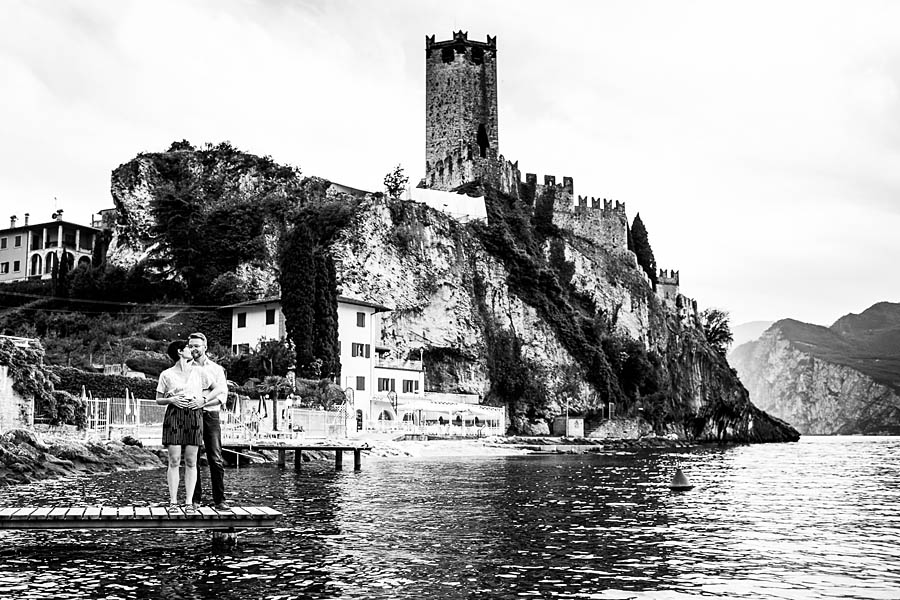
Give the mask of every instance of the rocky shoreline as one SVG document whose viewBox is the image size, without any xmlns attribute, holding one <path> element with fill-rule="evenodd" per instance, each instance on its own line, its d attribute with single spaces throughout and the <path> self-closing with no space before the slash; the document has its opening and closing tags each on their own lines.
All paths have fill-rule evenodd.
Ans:
<svg viewBox="0 0 900 600">
<path fill-rule="evenodd" d="M 129 438 L 119 440 L 78 439 L 70 435 L 38 434 L 22 428 L 0 434 L 0 483 L 10 485 L 87 473 L 106 473 L 120 471 L 164 468 L 166 461 L 166 449 L 159 447 L 144 448 L 139 441 Z M 636 438 L 573 438 L 521 436 L 457 439 L 399 439 L 394 435 L 374 439 L 354 439 L 352 444 L 367 447 L 363 460 L 410 459 L 452 456 L 488 457 L 533 454 L 571 454 L 613 452 L 646 449 L 668 449 L 693 447 L 701 444 L 668 437 L 644 436 Z M 273 463 L 278 455 L 275 451 L 254 450 L 241 452 L 250 463 Z M 333 452 L 306 450 L 302 452 L 304 462 L 334 459 Z M 322 440 L 323 444 L 346 444 L 348 440 Z"/>
<path fill-rule="evenodd" d="M 105 473 L 117 471 L 161 468 L 165 463 L 165 451 L 143 448 L 139 442 L 105 441 L 94 439 L 75 439 L 69 436 L 40 435 L 24 429 L 13 429 L 0 434 L 0 483 L 9 485 L 33 482 L 49 478 L 88 473 Z"/>
</svg>

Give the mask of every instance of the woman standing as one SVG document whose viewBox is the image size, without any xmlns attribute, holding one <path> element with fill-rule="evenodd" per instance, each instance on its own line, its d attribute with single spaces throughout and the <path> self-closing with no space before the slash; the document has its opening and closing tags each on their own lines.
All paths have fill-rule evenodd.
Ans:
<svg viewBox="0 0 900 600">
<path fill-rule="evenodd" d="M 180 464 L 183 450 L 185 469 L 186 514 L 195 514 L 196 510 L 191 502 L 197 477 L 197 457 L 199 447 L 202 443 L 202 418 L 203 392 L 211 383 L 208 376 L 202 367 L 194 363 L 186 341 L 177 339 L 168 346 L 167 354 L 176 363 L 160 375 L 156 397 L 157 405 L 167 405 L 163 425 L 162 443 L 168 450 L 167 480 L 170 500 L 168 511 L 178 512 L 178 488 L 180 481 Z"/>
</svg>

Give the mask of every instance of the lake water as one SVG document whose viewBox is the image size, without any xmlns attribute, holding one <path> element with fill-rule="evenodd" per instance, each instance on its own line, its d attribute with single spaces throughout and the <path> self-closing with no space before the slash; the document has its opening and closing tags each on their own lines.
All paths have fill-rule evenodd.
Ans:
<svg viewBox="0 0 900 600">
<path fill-rule="evenodd" d="M 226 472 L 230 493 L 237 504 L 271 506 L 287 514 L 277 529 L 245 532 L 233 550 L 212 550 L 209 532 L 94 531 L 0 532 L 0 598 L 271 598 L 576 598 L 599 599 L 652 598 L 900 598 L 900 438 L 804 437 L 799 443 L 626 452 L 611 454 L 402 460 L 364 459 L 362 472 L 334 472 L 332 462 L 306 463 L 302 472 L 265 465 Z M 2 489 L 0 505 L 147 504 L 164 501 L 164 470 L 78 478 Z M 696 487 L 690 492 L 673 493 L 666 487 L 679 464 Z"/>
</svg>

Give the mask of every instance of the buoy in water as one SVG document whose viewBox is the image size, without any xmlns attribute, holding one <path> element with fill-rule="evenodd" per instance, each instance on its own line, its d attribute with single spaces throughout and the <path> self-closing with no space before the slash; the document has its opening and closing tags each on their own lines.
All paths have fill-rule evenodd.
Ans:
<svg viewBox="0 0 900 600">
<path fill-rule="evenodd" d="M 678 467 L 670 485 L 670 489 L 674 491 L 684 491 L 691 490 L 694 486 L 689 481 L 680 468 Z"/>
</svg>

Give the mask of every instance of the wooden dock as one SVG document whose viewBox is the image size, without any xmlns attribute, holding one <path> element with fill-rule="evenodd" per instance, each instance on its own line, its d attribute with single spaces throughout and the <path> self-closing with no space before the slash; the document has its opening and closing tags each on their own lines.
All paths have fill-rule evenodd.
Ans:
<svg viewBox="0 0 900 600">
<path fill-rule="evenodd" d="M 224 452 L 231 451 L 238 454 L 242 451 L 261 450 L 278 451 L 277 465 L 283 467 L 286 463 L 286 452 L 291 449 L 294 453 L 294 470 L 300 470 L 302 463 L 302 451 L 324 451 L 335 452 L 335 469 L 339 471 L 343 469 L 343 452 L 353 452 L 354 458 L 354 471 L 361 471 L 361 452 L 371 450 L 366 446 L 318 445 L 268 442 L 256 443 L 246 442 L 234 443 L 224 442 L 222 448 Z"/>
<path fill-rule="evenodd" d="M 185 513 L 183 509 L 171 512 L 165 507 L 129 506 L 83 506 L 79 507 L 10 507 L 0 508 L 0 529 L 184 529 L 233 530 L 251 528 L 272 528 L 282 513 L 265 506 L 234 507 L 231 511 L 219 511 L 210 507 L 200 507 L 195 514 Z"/>
</svg>

